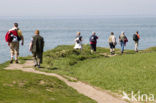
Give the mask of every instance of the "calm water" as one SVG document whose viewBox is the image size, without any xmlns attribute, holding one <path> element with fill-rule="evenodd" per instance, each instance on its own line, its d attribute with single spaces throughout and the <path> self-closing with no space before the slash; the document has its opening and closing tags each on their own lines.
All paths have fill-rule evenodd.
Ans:
<svg viewBox="0 0 156 103">
<path fill-rule="evenodd" d="M 122 31 L 125 31 L 126 34 L 129 40 L 129 41 L 126 47 L 128 49 L 133 49 L 134 47 L 133 48 L 134 42 L 133 44 L 132 36 L 135 32 L 137 30 L 141 31 L 140 32 L 141 38 L 140 45 L 139 49 L 145 49 L 152 46 L 156 46 L 156 40 L 155 42 L 156 36 L 156 18 L 128 18 L 124 17 L 120 18 L 109 18 L 89 19 L 46 19 L 22 18 L 0 18 L 0 63 L 7 61 L 10 57 L 9 50 L 9 48 L 6 43 L 4 38 L 6 33 L 11 27 L 12 29 L 12 25 L 14 22 L 18 22 L 25 38 L 25 44 L 24 46 L 20 48 L 20 56 L 26 56 L 31 54 L 28 49 L 29 43 L 33 34 L 35 30 L 35 29 L 39 29 L 41 31 L 41 35 L 45 38 L 45 50 L 51 49 L 57 46 L 57 45 L 66 44 L 74 44 L 73 40 L 74 40 L 76 32 L 80 31 L 82 34 L 84 40 L 83 43 L 87 44 L 89 39 L 88 39 L 91 34 L 92 31 L 95 31 L 99 37 L 98 44 L 98 46 L 105 47 L 109 47 L 107 42 L 109 34 L 113 31 L 115 34 L 117 38 Z"/>
</svg>

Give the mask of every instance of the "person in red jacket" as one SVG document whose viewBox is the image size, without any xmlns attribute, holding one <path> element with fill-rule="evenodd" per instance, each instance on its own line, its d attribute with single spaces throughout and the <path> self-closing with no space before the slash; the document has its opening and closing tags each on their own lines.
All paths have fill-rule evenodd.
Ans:
<svg viewBox="0 0 156 103">
<path fill-rule="evenodd" d="M 95 32 L 93 32 L 90 38 L 90 43 L 91 49 L 91 53 L 96 52 L 96 47 L 98 36 L 97 37 Z"/>
</svg>

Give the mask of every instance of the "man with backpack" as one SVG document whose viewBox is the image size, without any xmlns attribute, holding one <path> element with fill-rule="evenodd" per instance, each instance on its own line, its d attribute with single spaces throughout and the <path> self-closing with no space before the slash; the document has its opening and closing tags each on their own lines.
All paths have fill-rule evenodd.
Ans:
<svg viewBox="0 0 156 103">
<path fill-rule="evenodd" d="M 98 37 L 97 37 L 95 32 L 93 32 L 90 38 L 91 51 L 91 53 L 96 52 L 96 46 Z"/>
<path fill-rule="evenodd" d="M 13 58 L 15 54 L 15 62 L 18 63 L 19 63 L 18 59 L 19 53 L 19 43 L 22 39 L 21 45 L 24 45 L 24 38 L 21 31 L 18 27 L 18 23 L 14 23 L 14 27 L 7 32 L 5 37 L 6 43 L 7 41 L 10 48 L 11 58 L 10 64 L 11 63 L 13 63 Z"/>
<path fill-rule="evenodd" d="M 135 43 L 135 51 L 138 52 L 138 46 L 140 38 L 139 32 L 137 30 L 136 34 L 133 35 L 133 39 Z"/>
</svg>

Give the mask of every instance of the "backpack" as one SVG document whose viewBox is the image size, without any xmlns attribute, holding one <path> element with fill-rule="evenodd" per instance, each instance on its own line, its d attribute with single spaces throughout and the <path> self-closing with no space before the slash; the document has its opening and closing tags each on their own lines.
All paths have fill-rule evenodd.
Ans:
<svg viewBox="0 0 156 103">
<path fill-rule="evenodd" d="M 135 33 L 133 36 L 133 39 L 134 41 L 138 41 L 138 37 Z"/>
<path fill-rule="evenodd" d="M 90 41 L 91 42 L 96 42 L 96 36 L 91 36 Z"/>
<path fill-rule="evenodd" d="M 82 41 L 82 36 L 78 36 L 76 42 L 79 43 Z"/>
<path fill-rule="evenodd" d="M 7 42 L 17 42 L 21 40 L 21 39 L 18 35 L 17 30 L 10 30 L 12 31 L 8 31 L 5 36 L 6 43 Z"/>
<path fill-rule="evenodd" d="M 11 42 L 12 40 L 10 33 L 10 31 L 8 31 L 5 36 L 5 41 L 7 42 Z"/>
<path fill-rule="evenodd" d="M 128 41 L 127 37 L 125 36 L 124 42 L 127 43 Z"/>
<path fill-rule="evenodd" d="M 82 36 L 81 37 L 80 35 L 79 40 L 82 41 Z"/>
</svg>

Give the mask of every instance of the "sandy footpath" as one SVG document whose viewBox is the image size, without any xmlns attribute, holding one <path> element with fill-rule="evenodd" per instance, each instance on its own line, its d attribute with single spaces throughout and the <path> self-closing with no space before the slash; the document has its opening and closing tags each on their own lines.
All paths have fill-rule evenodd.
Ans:
<svg viewBox="0 0 156 103">
<path fill-rule="evenodd" d="M 59 79 L 63 81 L 69 86 L 73 88 L 79 92 L 80 93 L 86 96 L 87 96 L 92 99 L 96 101 L 98 102 L 96 103 L 128 103 L 123 100 L 117 97 L 113 96 L 109 93 L 102 90 L 96 88 L 80 81 L 74 82 L 72 82 L 68 80 L 62 76 L 54 73 L 47 73 L 39 71 L 33 69 L 33 61 L 29 60 L 28 62 L 27 60 L 25 64 L 14 64 L 8 65 L 10 66 L 4 69 L 11 70 L 20 70 L 26 72 L 30 72 L 38 74 L 42 74 L 44 75 L 57 77 Z"/>
</svg>

